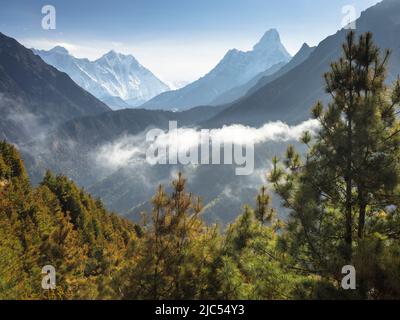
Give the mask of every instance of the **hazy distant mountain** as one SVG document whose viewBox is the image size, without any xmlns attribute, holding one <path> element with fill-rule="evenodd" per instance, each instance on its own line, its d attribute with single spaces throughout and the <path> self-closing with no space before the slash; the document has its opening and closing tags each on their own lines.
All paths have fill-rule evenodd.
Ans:
<svg viewBox="0 0 400 320">
<path fill-rule="evenodd" d="M 15 40 L 0 33 L 0 139 L 6 139 L 11 142 L 18 142 L 33 138 L 37 134 L 41 132 L 46 128 L 52 127 L 67 120 L 81 116 L 98 114 L 110 110 L 106 105 L 80 87 L 66 74 L 61 72 L 49 65 Z"/>
<path fill-rule="evenodd" d="M 244 84 L 260 73 L 279 63 L 284 63 L 289 61 L 291 57 L 282 44 L 278 33 L 274 28 L 265 33 L 259 42 L 255 45 L 251 51 L 245 52 L 236 49 L 230 50 L 218 64 L 218 65 L 202 78 L 178 90 L 166 92 L 159 95 L 144 104 L 143 107 L 153 109 L 185 110 L 192 107 L 211 103 L 215 99 L 223 93 L 233 88 Z"/>
<path fill-rule="evenodd" d="M 286 64 L 276 72 L 268 74 L 263 74 L 257 81 L 255 85 L 248 90 L 247 94 L 251 94 L 267 84 L 280 77 L 289 71 L 293 69 L 299 65 L 306 60 L 315 49 L 317 47 L 311 47 L 305 42 L 300 49 L 294 57 Z"/>
<path fill-rule="evenodd" d="M 169 81 L 165 83 L 169 86 L 170 90 L 177 90 L 182 88 L 186 86 L 191 82 L 189 81 Z"/>
<path fill-rule="evenodd" d="M 248 91 L 250 89 L 255 85 L 256 85 L 259 80 L 264 77 L 275 73 L 288 63 L 285 62 L 281 62 L 274 65 L 263 72 L 258 74 L 249 81 L 242 85 L 233 88 L 223 93 L 215 99 L 209 104 L 214 105 L 219 105 L 229 103 L 234 101 L 244 96 Z"/>
<path fill-rule="evenodd" d="M 112 109 L 119 109 L 131 106 L 137 106 L 165 91 L 169 90 L 169 87 L 159 79 L 150 71 L 144 67 L 131 55 L 125 55 L 111 51 L 95 61 L 90 61 L 87 59 L 78 59 L 69 54 L 65 48 L 58 46 L 48 51 L 42 50 L 34 50 L 45 62 L 68 74 L 80 86 L 108 104 Z"/>
<path fill-rule="evenodd" d="M 292 69 L 301 63 L 308 58 L 308 57 L 315 48 L 316 47 L 311 48 L 305 43 L 298 52 L 288 63 L 282 62 L 275 65 L 265 71 L 260 73 L 243 85 L 234 88 L 224 93 L 215 99 L 211 104 L 214 105 L 226 104 L 234 101 L 247 95 L 248 93 L 253 92 L 267 83 L 279 77 L 285 73 Z"/>
<path fill-rule="evenodd" d="M 132 108 L 133 107 L 119 97 L 109 96 L 111 97 L 105 97 L 101 100 L 107 105 L 114 110 L 116 110 Z"/>
<path fill-rule="evenodd" d="M 218 127 L 225 124 L 238 123 L 257 126 L 269 121 L 280 120 L 292 123 L 298 123 L 310 117 L 310 110 L 317 100 L 327 101 L 329 97 L 324 90 L 323 74 L 329 70 L 330 63 L 338 58 L 341 54 L 342 44 L 348 31 L 344 29 L 322 41 L 306 60 L 287 72 L 277 77 L 273 74 L 272 79 L 265 78 L 248 96 L 233 103 L 204 125 L 208 127 Z M 358 34 L 369 31 L 373 33 L 374 42 L 382 49 L 388 48 L 392 50 L 388 68 L 388 81 L 392 82 L 400 73 L 400 0 L 386 0 L 364 11 L 356 23 Z"/>
</svg>

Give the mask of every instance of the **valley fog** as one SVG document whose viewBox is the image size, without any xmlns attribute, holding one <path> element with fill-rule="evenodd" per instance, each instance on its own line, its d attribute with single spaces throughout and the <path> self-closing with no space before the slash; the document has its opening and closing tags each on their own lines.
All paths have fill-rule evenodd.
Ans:
<svg viewBox="0 0 400 320">
<path fill-rule="evenodd" d="M 271 122 L 257 128 L 243 125 L 232 125 L 210 130 L 210 137 L 222 144 L 229 143 L 240 145 L 247 142 L 255 145 L 254 170 L 248 175 L 240 176 L 236 174 L 237 164 L 175 164 L 150 164 L 146 159 L 146 154 L 151 144 L 161 147 L 174 147 L 176 141 L 169 139 L 170 132 L 166 129 L 152 142 L 146 141 L 146 136 L 150 128 L 135 135 L 122 135 L 112 141 L 103 143 L 93 147 L 81 144 L 69 144 L 50 136 L 23 150 L 28 153 L 40 154 L 42 160 L 30 163 L 31 171 L 37 172 L 38 180 L 45 168 L 40 163 L 52 163 L 51 170 L 65 173 L 94 195 L 101 198 L 108 208 L 137 221 L 142 210 L 151 210 L 150 200 L 155 191 L 155 187 L 162 184 L 170 191 L 170 181 L 181 171 L 187 179 L 189 191 L 202 197 L 205 208 L 203 214 L 206 221 L 226 223 L 232 220 L 240 211 L 241 206 L 245 203 L 252 204 L 260 187 L 267 184 L 267 174 L 271 167 L 271 160 L 273 156 L 283 157 L 287 146 L 294 143 L 301 151 L 306 149 L 297 141 L 304 131 L 315 132 L 319 127 L 318 120 L 308 120 L 296 126 L 289 126 L 282 122 Z M 198 136 L 202 129 L 183 127 L 178 129 L 178 144 L 180 148 L 189 149 L 197 146 L 198 141 L 194 138 Z M 46 149 L 48 145 L 53 146 L 52 150 Z M 67 156 L 73 154 L 73 159 Z M 274 204 L 279 205 L 277 199 Z M 173 146 L 168 145 L 172 141 Z M 224 151 L 221 147 L 222 156 Z"/>
</svg>

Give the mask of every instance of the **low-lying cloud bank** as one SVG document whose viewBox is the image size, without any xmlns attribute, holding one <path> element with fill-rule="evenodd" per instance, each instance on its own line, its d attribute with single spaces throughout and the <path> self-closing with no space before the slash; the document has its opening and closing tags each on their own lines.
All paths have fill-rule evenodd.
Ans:
<svg viewBox="0 0 400 320">
<path fill-rule="evenodd" d="M 179 149 L 189 149 L 197 145 L 202 130 L 194 128 L 180 128 L 174 133 L 167 130 L 160 130 L 152 141 L 147 141 L 149 130 L 136 135 L 123 136 L 92 151 L 90 161 L 93 170 L 100 179 L 89 190 L 94 194 L 103 198 L 105 202 L 112 210 L 137 218 L 137 214 L 144 210 L 151 210 L 151 205 L 148 201 L 153 196 L 156 186 L 163 184 L 168 192 L 171 180 L 176 178 L 178 172 L 182 172 L 188 182 L 187 187 L 190 192 L 201 197 L 205 206 L 204 214 L 207 221 L 232 221 L 243 203 L 252 204 L 261 185 L 268 185 L 267 174 L 271 167 L 271 160 L 274 155 L 280 156 L 286 148 L 287 144 L 294 144 L 302 153 L 306 148 L 297 143 L 304 130 L 314 134 L 319 130 L 319 122 L 314 120 L 309 120 L 295 126 L 290 126 L 281 122 L 271 122 L 257 128 L 240 125 L 232 125 L 208 131 L 210 139 L 221 144 L 228 143 L 243 145 L 254 143 L 254 163 L 248 163 L 239 166 L 234 160 L 232 164 L 210 165 L 184 165 L 179 162 L 175 165 L 151 165 L 145 157 L 150 147 L 175 147 L 177 142 Z M 253 169 L 250 175 L 238 175 L 236 170 L 246 167 Z M 280 202 L 273 197 L 273 203 L 277 208 Z"/>
<path fill-rule="evenodd" d="M 185 152 L 199 146 L 204 130 L 193 128 L 178 128 L 175 132 L 159 130 L 159 134 L 153 137 L 151 142 L 146 140 L 147 131 L 134 136 L 124 136 L 111 143 L 107 143 L 96 150 L 93 155 L 98 165 L 113 170 L 130 165 L 141 164 L 146 163 L 146 153 L 151 146 L 152 149 L 163 148 L 178 148 L 177 152 Z M 308 120 L 296 126 L 290 126 L 280 121 L 267 123 L 258 128 L 251 127 L 237 124 L 226 126 L 208 131 L 207 135 L 212 142 L 222 145 L 226 144 L 239 145 L 255 145 L 270 142 L 286 142 L 298 140 L 304 131 L 310 131 L 313 135 L 319 128 L 319 122 L 316 120 Z"/>
</svg>

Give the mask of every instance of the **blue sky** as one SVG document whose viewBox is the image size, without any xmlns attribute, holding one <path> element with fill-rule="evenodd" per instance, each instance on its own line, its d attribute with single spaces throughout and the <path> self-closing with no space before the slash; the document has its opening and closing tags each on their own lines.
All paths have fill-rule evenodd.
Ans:
<svg viewBox="0 0 400 320">
<path fill-rule="evenodd" d="M 223 57 L 227 50 L 234 48 L 248 51 L 268 29 L 275 28 L 280 32 L 282 41 L 290 53 L 294 54 L 304 42 L 315 45 L 324 38 L 340 29 L 343 18 L 342 8 L 347 5 L 353 5 L 357 14 L 379 1 L 375 0 L 202 0 L 79 0 L 0 0 L 0 31 L 15 38 L 27 46 L 43 49 L 48 49 L 56 45 L 64 45 L 74 56 L 95 59 L 111 49 L 121 52 L 133 54 L 139 61 L 167 82 L 193 81 L 207 72 Z M 40 9 L 48 3 L 56 7 L 57 26 L 56 30 L 42 30 L 41 25 L 42 14 Z"/>
</svg>

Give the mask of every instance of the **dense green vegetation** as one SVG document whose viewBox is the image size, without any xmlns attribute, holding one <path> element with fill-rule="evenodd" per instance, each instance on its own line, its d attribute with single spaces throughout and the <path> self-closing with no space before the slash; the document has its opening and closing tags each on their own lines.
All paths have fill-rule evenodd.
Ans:
<svg viewBox="0 0 400 320">
<path fill-rule="evenodd" d="M 113 273 L 118 269 L 134 246 L 136 239 L 135 225 L 115 215 L 107 213 L 100 201 L 94 199 L 63 176 L 56 177 L 48 172 L 39 187 L 33 189 L 29 183 L 25 169 L 16 149 L 5 142 L 0 142 L 0 298 L 5 299 L 34 299 L 50 297 L 55 298 L 107 298 L 113 296 L 108 286 Z M 41 287 L 41 268 L 46 265 L 53 265 L 57 271 L 57 290 L 47 294 Z"/>
<path fill-rule="evenodd" d="M 343 57 L 331 65 L 331 71 L 325 75 L 327 92 L 333 97 L 327 108 L 317 102 L 312 115 L 321 121 L 321 129 L 316 138 L 305 132 L 301 140 L 309 146 L 309 153 L 302 158 L 290 145 L 283 160 L 274 159 L 274 168 L 268 175 L 272 190 L 278 194 L 291 215 L 282 222 L 270 206 L 270 194 L 262 186 L 253 206 L 245 205 L 237 219 L 223 231 L 216 225 L 206 225 L 201 217 L 202 207 L 201 200 L 185 191 L 186 180 L 180 174 L 172 184 L 173 192 L 168 195 L 161 185 L 152 200 L 153 212 L 143 215 L 143 222 L 135 224 L 108 212 L 101 203 L 65 177 L 47 173 L 38 187 L 31 186 L 21 158 L 15 148 L 5 142 L 0 142 L 0 299 L 347 299 L 351 298 L 374 299 L 399 299 L 400 295 L 400 126 L 398 119 L 400 96 L 400 80 L 389 89 L 384 83 L 388 53 L 381 54 L 374 45 L 370 34 L 365 34 L 356 42 L 352 32 L 343 46 Z M 41 267 L 53 264 L 57 273 L 57 289 L 48 291 L 41 289 Z M 344 290 L 341 286 L 343 265 L 352 265 L 356 268 L 357 290 Z"/>
</svg>

